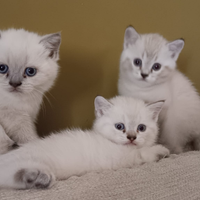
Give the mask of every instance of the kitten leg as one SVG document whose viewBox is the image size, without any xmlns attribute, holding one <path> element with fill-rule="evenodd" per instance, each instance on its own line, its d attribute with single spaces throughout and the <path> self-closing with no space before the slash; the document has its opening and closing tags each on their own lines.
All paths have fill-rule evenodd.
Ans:
<svg viewBox="0 0 200 200">
<path fill-rule="evenodd" d="M 170 151 L 170 153 L 175 154 L 179 154 L 184 152 L 184 147 L 186 144 L 187 143 L 182 143 L 174 138 L 174 140 L 170 140 L 170 141 L 169 143 L 166 139 L 163 143 L 163 140 L 159 140 L 159 143 L 167 147 Z"/>
<path fill-rule="evenodd" d="M 26 143 L 39 138 L 39 137 L 36 132 L 35 127 L 33 124 L 30 123 L 24 124 L 19 127 L 18 128 L 17 132 L 14 133 L 13 131 L 12 136 L 11 138 L 19 144 L 19 145 L 22 144 Z"/>
<path fill-rule="evenodd" d="M 170 153 L 177 154 L 184 152 L 184 148 L 187 143 L 188 139 L 189 138 L 185 135 L 183 135 L 184 131 L 185 130 L 180 130 L 180 126 L 179 129 L 175 126 L 177 125 L 173 122 L 178 120 L 174 118 L 173 115 L 170 115 L 168 119 L 165 122 L 165 126 L 164 124 L 161 128 L 162 131 L 161 131 L 158 143 L 159 143 L 167 147 L 170 151 Z"/>
<path fill-rule="evenodd" d="M 37 188 L 35 189 L 44 188 L 48 188 L 52 186 L 55 180 L 55 176 L 54 175 L 48 168 L 48 167 L 42 164 L 34 162 L 24 162 L 18 163 L 13 166 L 8 160 L 4 163 L 0 163 L 0 178 L 1 176 L 0 183 L 0 188 L 5 188 L 22 189 Z"/>
<path fill-rule="evenodd" d="M 154 146 L 153 146 L 149 148 L 142 148 L 140 152 L 141 153 L 141 157 L 144 163 L 149 162 L 154 162 L 166 157 L 169 156 L 170 153 L 168 149 L 161 145 L 156 145 Z"/>
<path fill-rule="evenodd" d="M 10 149 L 11 151 L 13 147 L 14 149 L 16 145 L 16 143 L 8 137 L 4 130 L 2 126 L 0 124 L 0 154 L 2 154 L 7 153 Z"/>
<path fill-rule="evenodd" d="M 8 119 L 13 121 L 12 122 L 10 125 L 10 121 L 6 120 L 3 121 L 5 125 L 4 127 L 7 127 L 5 131 L 6 131 L 7 135 L 14 141 L 18 144 L 23 144 L 38 138 L 38 136 L 35 129 L 35 126 L 31 119 L 28 115 L 23 115 L 17 116 L 13 115 L 12 120 L 11 117 Z"/>
<path fill-rule="evenodd" d="M 163 145 L 169 149 L 170 151 L 170 153 L 175 154 L 179 154 L 183 152 L 184 152 L 184 148 L 185 144 L 183 144 L 179 141 L 174 138 L 174 140 L 170 140 L 170 142 L 167 140 L 163 138 L 162 139 L 161 141 L 160 139 L 158 143 Z"/>
</svg>

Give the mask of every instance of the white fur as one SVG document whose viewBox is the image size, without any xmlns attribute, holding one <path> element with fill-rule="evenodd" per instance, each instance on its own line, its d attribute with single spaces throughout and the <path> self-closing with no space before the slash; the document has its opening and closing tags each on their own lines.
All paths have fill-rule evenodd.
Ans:
<svg viewBox="0 0 200 200">
<path fill-rule="evenodd" d="M 7 147 L 13 143 L 12 141 L 19 143 L 19 144 L 27 142 L 38 137 L 36 132 L 34 123 L 37 117 L 40 106 L 42 102 L 43 94 L 50 89 L 56 79 L 59 67 L 57 63 L 58 55 L 50 58 L 50 47 L 45 43 L 51 42 L 60 44 L 60 34 L 52 34 L 52 36 L 49 40 L 49 35 L 41 36 L 35 33 L 29 32 L 22 29 L 9 29 L 4 31 L 0 31 L 0 64 L 5 64 L 10 68 L 6 74 L 0 74 L 0 116 L 0 123 L 7 134 L 12 140 L 7 137 L 3 136 L 4 132 L 0 131 L 0 138 L 5 138 L 0 141 L 0 153 L 5 152 Z M 37 69 L 37 74 L 32 77 L 25 76 L 25 69 L 28 67 L 33 67 Z M 20 80 L 23 84 L 13 91 L 13 87 L 8 83 L 11 79 L 15 81 Z M 56 41 L 49 41 L 52 37 Z M 59 49 L 57 49 L 55 55 L 57 54 Z"/>
<path fill-rule="evenodd" d="M 167 100 L 159 117 L 160 127 L 160 142 L 165 145 L 174 153 L 182 153 L 187 143 L 194 142 L 195 144 L 194 148 L 198 150 L 200 149 L 199 141 L 200 137 L 200 101 L 199 96 L 192 84 L 185 76 L 176 69 L 176 60 L 183 47 L 184 43 L 182 40 L 176 40 L 172 42 L 169 42 L 161 36 L 157 34 L 147 34 L 139 35 L 132 27 L 126 28 L 124 43 L 124 49 L 121 55 L 120 64 L 120 72 L 118 85 L 119 95 L 130 96 L 144 100 L 145 102 L 149 102 L 161 100 Z M 140 58 L 142 61 L 142 67 L 135 66 L 133 62 L 135 58 Z M 157 71 L 152 70 L 153 63 L 161 63 L 161 69 Z M 141 77 L 141 73 L 148 74 L 148 77 L 144 79 Z M 130 38 L 137 38 L 134 40 L 130 40 Z"/>
<path fill-rule="evenodd" d="M 158 107 L 160 111 L 163 103 L 162 101 L 151 105 L 146 105 L 141 101 L 130 98 L 122 97 L 117 97 L 108 101 L 104 99 L 102 104 L 102 97 L 97 97 L 95 105 L 96 111 L 99 112 L 102 107 L 99 107 L 99 101 L 104 108 L 108 103 L 110 105 L 101 116 L 97 116 L 93 130 L 87 131 L 83 131 L 78 129 L 74 130 L 65 130 L 60 133 L 52 135 L 42 140 L 39 139 L 28 143 L 16 150 L 0 156 L 0 187 L 6 187 L 22 189 L 29 188 L 42 188 L 49 187 L 53 184 L 55 179 L 62 180 L 74 175 L 80 175 L 94 170 L 113 169 L 117 169 L 121 167 L 131 167 L 135 164 L 142 164 L 146 162 L 153 162 L 168 155 L 169 151 L 164 146 L 154 144 L 157 136 L 157 127 L 156 120 L 153 116 L 159 114 Z M 137 133 L 137 138 L 134 144 L 128 142 L 127 135 L 131 131 Z M 115 123 L 124 122 L 126 127 L 126 133 L 120 131 L 115 128 Z M 137 125 L 143 122 L 147 127 L 146 132 L 137 132 Z"/>
</svg>

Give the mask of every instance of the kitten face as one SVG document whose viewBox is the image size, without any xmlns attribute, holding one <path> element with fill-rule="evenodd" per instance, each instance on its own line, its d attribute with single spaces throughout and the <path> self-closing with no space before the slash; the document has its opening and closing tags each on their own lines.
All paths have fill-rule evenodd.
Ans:
<svg viewBox="0 0 200 200">
<path fill-rule="evenodd" d="M 152 146 L 157 138 L 158 129 L 157 126 L 157 118 L 163 104 L 163 102 L 158 102 L 154 104 L 149 105 L 145 105 L 143 101 L 138 100 L 128 97 L 117 97 L 112 99 L 108 101 L 101 97 L 96 97 L 95 104 L 96 116 L 96 120 L 94 124 L 94 129 L 107 138 L 115 143 L 123 145 L 131 145 L 136 148 L 140 148 L 146 146 Z"/>
<path fill-rule="evenodd" d="M 56 62 L 59 59 L 58 54 L 61 38 L 59 33 L 42 36 L 26 31 L 22 29 L 17 30 L 13 29 L 8 30 L 0 32 L 0 89 L 1 93 L 8 94 L 14 96 L 26 94 L 30 94 L 31 95 L 33 91 L 37 93 L 42 93 L 48 90 L 52 85 L 57 75 L 58 70 L 58 66 Z"/>
<path fill-rule="evenodd" d="M 171 75 L 176 66 L 176 60 L 184 45 L 184 41 L 180 39 L 172 42 L 169 42 L 162 37 L 158 34 L 149 34 L 139 35 L 132 26 L 126 29 L 124 40 L 124 49 L 121 56 L 120 65 L 120 78 L 128 79 L 127 81 L 133 82 L 137 85 L 142 86 L 149 86 L 158 84 L 166 81 Z"/>
</svg>

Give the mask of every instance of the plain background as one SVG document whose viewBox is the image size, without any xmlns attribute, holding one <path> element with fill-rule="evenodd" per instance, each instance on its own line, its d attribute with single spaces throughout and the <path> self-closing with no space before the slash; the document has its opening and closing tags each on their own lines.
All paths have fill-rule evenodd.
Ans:
<svg viewBox="0 0 200 200">
<path fill-rule="evenodd" d="M 57 131 L 69 127 L 73 127 L 90 128 L 94 118 L 94 109 L 93 102 L 96 95 L 102 95 L 107 98 L 117 95 L 117 86 L 119 62 L 123 44 L 124 31 L 128 25 L 133 25 L 139 33 L 159 33 L 169 40 L 173 40 L 179 38 L 185 38 L 185 46 L 178 60 L 178 68 L 191 79 L 198 91 L 200 91 L 200 81 L 199 77 L 200 71 L 200 0 L 93 0 L 0 0 L 0 29 L 6 29 L 11 27 L 18 28 L 23 28 L 41 34 L 46 34 L 61 31 L 62 35 L 62 43 L 60 51 L 60 73 L 56 83 L 52 90 L 46 94 L 51 103 L 51 106 L 45 98 L 45 107 L 43 106 L 41 110 L 37 125 L 40 134 L 47 134 L 52 131 Z"/>
</svg>

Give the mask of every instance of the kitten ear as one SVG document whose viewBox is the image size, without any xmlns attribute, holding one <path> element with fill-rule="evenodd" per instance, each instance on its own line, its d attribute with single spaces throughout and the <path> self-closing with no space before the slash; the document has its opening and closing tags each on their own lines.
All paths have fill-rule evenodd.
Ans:
<svg viewBox="0 0 200 200">
<path fill-rule="evenodd" d="M 112 105 L 111 103 L 101 96 L 97 96 L 95 99 L 94 103 L 95 109 L 95 113 L 96 117 L 100 117 L 105 114 L 105 113 Z"/>
<path fill-rule="evenodd" d="M 59 58 L 59 49 L 61 42 L 61 33 L 54 33 L 52 34 L 44 35 L 40 41 L 40 43 L 42 43 L 49 52 L 49 57 L 51 57 L 51 58 L 56 60 L 56 62 Z"/>
<path fill-rule="evenodd" d="M 157 122 L 159 114 L 162 109 L 163 105 L 165 101 L 166 100 L 163 100 L 155 102 L 148 104 L 147 105 L 148 109 L 152 112 L 152 116 L 153 120 Z"/>
<path fill-rule="evenodd" d="M 139 35 L 136 31 L 132 26 L 130 26 L 125 30 L 124 41 L 124 49 L 125 49 L 130 45 L 136 44 L 135 43 L 139 37 Z"/>
<path fill-rule="evenodd" d="M 171 57 L 176 61 L 180 53 L 184 46 L 184 41 L 183 39 L 179 39 L 168 43 L 167 46 L 168 44 L 168 48 L 171 53 Z"/>
</svg>

